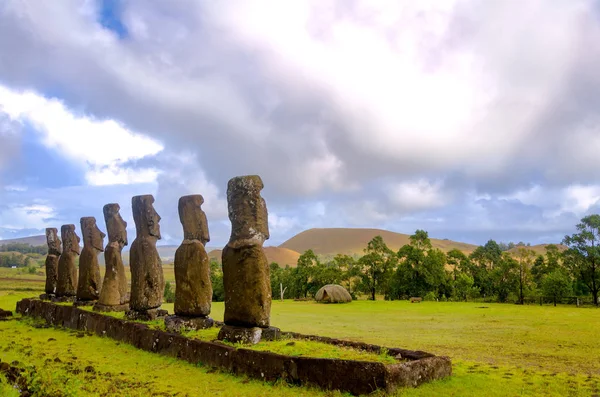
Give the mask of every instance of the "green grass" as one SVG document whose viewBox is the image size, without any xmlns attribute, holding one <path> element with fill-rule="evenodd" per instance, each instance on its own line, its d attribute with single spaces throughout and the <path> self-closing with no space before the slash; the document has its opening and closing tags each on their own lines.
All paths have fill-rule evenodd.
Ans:
<svg viewBox="0 0 600 397">
<path fill-rule="evenodd" d="M 571 306 L 521 306 L 508 304 L 454 303 L 424 302 L 416 305 L 406 302 L 356 301 L 346 305 L 322 305 L 309 302 L 273 301 L 271 323 L 283 330 L 359 341 L 387 346 L 427 351 L 452 357 L 454 374 L 450 378 L 398 393 L 403 396 L 430 396 L 434 395 L 465 396 L 583 396 L 600 395 L 600 346 L 599 339 L 600 310 L 593 308 L 578 308 Z M 100 337 L 75 338 L 68 330 L 38 329 L 16 321 L 0 322 L 0 359 L 7 361 L 17 360 L 36 367 L 40 373 L 65 374 L 63 378 L 55 374 L 55 382 L 81 383 L 78 395 L 96 395 L 106 388 L 108 381 L 98 373 L 127 374 L 120 377 L 125 395 L 146 395 L 150 387 L 159 392 L 199 395 L 207 393 L 220 395 L 337 395 L 310 389 L 266 384 L 224 374 L 145 352 Z M 64 373 L 65 363 L 42 365 L 45 359 L 61 353 L 60 345 L 66 353 L 69 348 L 82 364 L 89 361 L 97 370 L 98 379 L 88 382 L 93 393 L 80 389 L 88 384 L 83 374 Z M 0 280 L 0 307 L 12 310 L 19 299 L 40 294 L 23 291 L 10 293 L 1 289 L 7 285 Z M 216 320 L 223 320 L 223 303 L 214 302 L 211 316 Z M 3 351 L 12 340 L 21 347 Z M 46 343 L 49 338 L 57 339 L 58 344 Z M 172 312 L 173 304 L 162 306 Z"/>
<path fill-rule="evenodd" d="M 378 354 L 361 351 L 356 349 L 328 344 L 314 341 L 298 340 L 287 338 L 279 341 L 262 341 L 255 345 L 246 345 L 235 343 L 223 342 L 233 347 L 250 349 L 260 351 L 267 351 L 284 355 L 310 357 L 343 359 L 373 362 L 380 362 L 386 364 L 392 364 L 400 362 L 392 357 L 385 354 Z M 220 328 L 216 327 L 193 331 L 187 331 L 183 335 L 187 337 L 207 341 L 211 341 L 216 340 Z M 135 321 L 148 325 L 153 328 L 165 330 L 164 321 L 160 320 L 152 321 Z M 108 312 L 102 314 L 121 319 L 125 318 L 125 312 Z M 80 307 L 81 310 L 93 311 L 93 307 Z M 70 305 L 70 303 L 60 303 L 64 305 Z"/>
</svg>

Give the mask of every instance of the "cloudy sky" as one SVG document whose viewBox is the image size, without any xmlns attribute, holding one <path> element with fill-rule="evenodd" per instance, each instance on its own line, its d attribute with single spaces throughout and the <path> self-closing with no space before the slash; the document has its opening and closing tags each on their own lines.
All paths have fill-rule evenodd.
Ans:
<svg viewBox="0 0 600 397">
<path fill-rule="evenodd" d="M 45 227 L 77 223 L 82 216 L 96 216 L 102 226 L 102 205 L 118 201 L 132 233 L 131 196 L 153 193 L 162 224 L 163 243 L 177 244 L 183 236 L 176 209 L 180 195 L 202 193 L 214 247 L 225 244 L 230 233 L 224 192 L 229 177 L 257 173 L 263 178 L 271 232 L 270 245 L 277 245 L 298 232 L 313 227 L 374 227 L 409 233 L 418 228 L 428 230 L 431 236 L 480 244 L 491 238 L 503 241 L 558 242 L 586 214 L 600 211 L 600 5 L 594 0 L 375 1 L 371 0 L 227 1 L 92 0 L 74 1 L 3 0 L 0 4 L 0 239 L 40 234 Z"/>
</svg>

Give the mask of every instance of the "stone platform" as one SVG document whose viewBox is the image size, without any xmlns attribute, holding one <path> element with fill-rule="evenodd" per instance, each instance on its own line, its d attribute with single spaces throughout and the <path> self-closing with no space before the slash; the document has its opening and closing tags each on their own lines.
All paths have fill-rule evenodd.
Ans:
<svg viewBox="0 0 600 397">
<path fill-rule="evenodd" d="M 287 356 L 273 353 L 233 347 L 218 341 L 210 342 L 187 338 L 181 335 L 150 328 L 145 324 L 120 319 L 70 306 L 59 305 L 35 299 L 23 299 L 17 303 L 17 312 L 25 316 L 41 318 L 49 325 L 90 332 L 132 345 L 143 350 L 181 359 L 194 364 L 202 363 L 231 373 L 269 381 L 283 380 L 298 385 L 311 385 L 330 390 L 338 390 L 356 395 L 367 394 L 379 389 L 391 393 L 402 387 L 415 387 L 430 381 L 450 376 L 452 372 L 451 359 L 424 352 L 393 348 L 387 348 L 388 354 L 398 359 L 398 363 L 390 364 L 350 360 Z M 356 342 L 292 333 L 282 333 L 282 335 L 302 339 L 312 340 L 379 353 L 384 347 Z"/>
</svg>

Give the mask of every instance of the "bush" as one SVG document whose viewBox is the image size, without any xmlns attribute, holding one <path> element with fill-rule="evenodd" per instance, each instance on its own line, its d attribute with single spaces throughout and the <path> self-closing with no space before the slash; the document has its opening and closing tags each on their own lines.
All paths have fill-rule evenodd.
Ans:
<svg viewBox="0 0 600 397">
<path fill-rule="evenodd" d="M 167 304 L 168 303 L 174 303 L 175 299 L 175 291 L 172 287 L 170 282 L 166 282 L 164 292 L 164 298 Z"/>
<path fill-rule="evenodd" d="M 435 293 L 433 291 L 429 291 L 423 298 L 423 300 L 428 301 L 437 301 L 437 297 Z"/>
</svg>

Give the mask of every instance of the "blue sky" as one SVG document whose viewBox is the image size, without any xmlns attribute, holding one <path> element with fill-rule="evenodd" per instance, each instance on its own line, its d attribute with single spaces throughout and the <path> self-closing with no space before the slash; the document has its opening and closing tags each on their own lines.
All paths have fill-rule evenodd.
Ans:
<svg viewBox="0 0 600 397">
<path fill-rule="evenodd" d="M 0 3 L 0 161 L 0 239 L 41 233 L 44 228 L 79 222 L 81 216 L 96 216 L 102 226 L 102 205 L 118 201 L 133 234 L 129 200 L 136 194 L 155 194 L 165 244 L 177 244 L 182 236 L 176 205 L 180 195 L 203 194 L 214 246 L 224 246 L 229 236 L 225 190 L 229 177 L 259 173 L 264 181 L 273 246 L 310 227 L 373 227 L 408 233 L 425 228 L 432 236 L 480 244 L 492 238 L 503 241 L 559 242 L 584 215 L 600 211 L 600 124 L 599 105 L 600 23 L 596 1 L 545 2 L 403 1 L 387 2 L 316 0 L 289 3 L 264 0 L 221 2 L 184 0 L 172 3 L 118 0 L 46 2 L 8 0 Z"/>
</svg>

